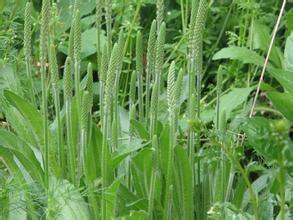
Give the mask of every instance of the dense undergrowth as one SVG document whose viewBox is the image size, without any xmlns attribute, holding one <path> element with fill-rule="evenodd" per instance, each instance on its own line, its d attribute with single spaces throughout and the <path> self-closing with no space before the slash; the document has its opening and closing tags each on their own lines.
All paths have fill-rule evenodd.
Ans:
<svg viewBox="0 0 293 220">
<path fill-rule="evenodd" d="M 248 219 L 263 220 L 278 219 L 283 220 L 293 218 L 292 175 L 293 152 L 292 147 L 293 97 L 293 1 L 257 0 L 156 0 L 73 0 L 13 1 L 1 0 L 0 5 L 0 208 L 0 219 L 199 219 Z"/>
</svg>

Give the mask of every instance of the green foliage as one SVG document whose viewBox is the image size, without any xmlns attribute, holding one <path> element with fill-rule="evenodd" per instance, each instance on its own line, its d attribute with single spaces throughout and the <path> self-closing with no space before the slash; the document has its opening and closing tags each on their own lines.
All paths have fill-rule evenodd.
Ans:
<svg viewBox="0 0 293 220">
<path fill-rule="evenodd" d="M 44 0 L 40 3 L 36 1 L 0 1 L 0 219 L 166 219 L 279 219 L 290 219 L 292 170 L 293 77 L 292 71 L 292 2 L 288 1 L 266 66 L 264 77 L 260 79 L 260 71 L 264 64 L 280 4 L 275 1 L 211 1 L 207 0 L 189 1 L 185 0 L 169 1 L 158 0 L 126 1 L 112 0 L 56 1 Z M 254 94 L 260 81 L 260 92 L 253 107 Z M 248 115 L 252 108 L 254 114 Z"/>
</svg>

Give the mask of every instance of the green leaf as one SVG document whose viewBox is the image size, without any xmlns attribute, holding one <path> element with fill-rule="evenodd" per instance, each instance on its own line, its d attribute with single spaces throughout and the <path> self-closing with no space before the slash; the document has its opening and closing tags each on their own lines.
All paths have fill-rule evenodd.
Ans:
<svg viewBox="0 0 293 220">
<path fill-rule="evenodd" d="M 9 89 L 15 92 L 19 92 L 20 91 L 19 86 L 19 78 L 17 78 L 12 67 L 8 65 L 4 65 L 6 66 L 0 66 L 0 90 L 5 89 Z"/>
<path fill-rule="evenodd" d="M 281 69 L 274 68 L 270 66 L 268 66 L 267 71 L 283 86 L 285 90 L 286 90 L 292 94 L 293 94 L 293 72 L 285 71 Z"/>
<path fill-rule="evenodd" d="M 41 114 L 36 110 L 34 106 L 19 96 L 14 93 L 7 90 L 4 90 L 4 95 L 8 102 L 18 110 L 27 121 L 31 127 L 32 130 L 34 131 L 35 137 L 38 143 L 39 143 L 42 147 L 44 142 L 43 137 L 43 122 Z"/>
<path fill-rule="evenodd" d="M 131 211 L 128 217 L 125 218 L 128 220 L 145 220 L 149 219 L 148 213 L 145 211 L 141 210 L 139 211 Z"/>
<path fill-rule="evenodd" d="M 270 123 L 268 120 L 262 117 L 256 117 L 249 119 L 244 123 L 242 128 L 247 136 L 248 144 L 260 155 L 266 159 L 266 161 L 271 162 L 278 159 L 278 158 L 280 154 L 281 153 L 277 142 L 275 137 L 272 133 Z"/>
<path fill-rule="evenodd" d="M 144 143 L 143 145 L 142 140 L 136 138 L 132 138 L 131 142 L 129 139 L 127 141 L 123 141 L 121 145 L 117 150 L 112 153 L 112 167 L 113 169 L 117 167 L 122 160 L 132 153 L 133 153 L 146 146 L 150 143 Z"/>
<path fill-rule="evenodd" d="M 135 133 L 137 133 L 141 139 L 148 140 L 149 140 L 149 135 L 148 131 L 147 131 L 142 123 L 136 120 L 131 120 L 130 122 L 132 127 L 134 128 Z"/>
<path fill-rule="evenodd" d="M 118 199 L 117 201 L 118 205 L 119 215 L 128 215 L 129 211 L 132 210 L 138 211 L 141 210 L 147 211 L 148 205 L 148 203 L 146 199 L 142 199 L 136 194 L 130 191 L 125 185 L 121 184 L 120 185 L 118 192 Z"/>
<path fill-rule="evenodd" d="M 290 121 L 293 122 L 293 95 L 287 93 L 271 92 L 267 92 L 267 95 L 269 98 L 273 103 L 273 104 L 276 108 L 278 110 Z"/>
<path fill-rule="evenodd" d="M 70 0 L 61 0 L 63 1 L 58 1 L 58 8 L 60 11 L 60 22 L 61 24 L 59 28 L 58 27 L 58 32 L 61 33 L 65 32 L 71 25 L 72 21 L 72 16 L 74 1 Z M 80 1 L 80 6 L 79 8 L 81 17 L 83 17 L 86 15 L 90 14 L 95 8 L 95 0 L 82 0 L 84 1 Z"/>
<path fill-rule="evenodd" d="M 117 202 L 117 192 L 119 188 L 120 183 L 120 179 L 116 179 L 109 187 L 106 191 L 106 203 L 107 201 L 106 208 L 106 215 L 108 219 L 115 219 L 115 214 Z"/>
<path fill-rule="evenodd" d="M 249 63 L 261 66 L 264 62 L 264 58 L 255 52 L 244 47 L 238 47 L 234 46 L 232 47 L 224 48 L 219 51 L 213 56 L 213 60 L 227 59 L 238 60 L 246 64 L 247 63 Z"/>
<path fill-rule="evenodd" d="M 291 33 L 291 35 L 287 38 L 285 47 L 284 56 L 284 62 L 285 70 L 293 72 L 293 33 Z M 293 75 L 292 73 L 291 75 Z"/>
<path fill-rule="evenodd" d="M 268 186 L 268 183 L 270 175 L 268 174 L 266 174 L 259 177 L 259 178 L 254 181 L 251 185 L 256 195 L 257 195 Z M 244 194 L 242 204 L 242 208 L 244 208 L 249 204 L 250 200 L 251 200 L 250 195 L 249 189 L 247 189 Z"/>
<path fill-rule="evenodd" d="M 252 36 L 252 41 L 253 49 L 260 49 L 265 53 L 267 53 L 271 38 L 271 34 L 269 29 L 266 25 L 262 24 L 258 21 L 255 21 L 252 26 L 251 32 Z M 269 59 L 275 66 L 280 68 L 282 65 L 282 54 L 280 50 L 280 49 L 273 45 Z"/>
<path fill-rule="evenodd" d="M 220 98 L 220 112 L 225 111 L 226 113 L 226 117 L 228 120 L 231 116 L 231 112 L 234 110 L 243 103 L 245 102 L 249 95 L 252 89 L 253 88 L 233 88 L 230 92 L 224 95 Z"/>
<path fill-rule="evenodd" d="M 176 159 L 175 159 L 177 166 L 177 173 L 176 177 L 179 179 L 175 180 L 175 183 L 179 183 L 179 190 L 178 194 L 180 199 L 179 203 L 183 211 L 182 215 L 183 219 L 193 219 L 193 196 L 191 192 L 192 192 L 192 176 L 191 174 L 192 172 L 190 164 L 188 162 L 188 156 L 186 152 L 181 146 L 177 146 L 176 148 L 175 146 L 175 153 Z"/>
<path fill-rule="evenodd" d="M 133 179 L 133 185 L 135 190 L 140 197 L 144 197 L 147 198 L 149 187 L 152 168 L 152 164 L 149 162 L 152 161 L 152 150 L 148 148 L 145 148 L 139 152 L 132 158 L 131 159 L 131 171 Z"/>
<path fill-rule="evenodd" d="M 91 55 L 96 53 L 97 33 L 97 28 L 91 28 L 84 31 L 81 36 L 81 46 L 82 44 L 81 53 L 81 59 L 83 59 Z M 105 33 L 101 33 L 100 40 L 101 38 L 101 47 L 102 49 L 105 41 L 104 34 Z"/>
<path fill-rule="evenodd" d="M 43 124 L 43 120 L 41 114 L 37 111 L 33 105 L 14 93 L 7 90 L 5 90 L 4 95 L 7 100 L 9 104 L 16 108 L 23 117 L 24 121 L 21 123 L 25 123 L 27 127 L 33 134 L 35 140 L 37 144 L 37 146 L 33 146 L 39 148 L 43 153 L 44 151 L 44 145 Z M 52 171 L 56 173 L 56 174 L 59 173 L 59 168 L 57 165 L 56 154 L 56 146 L 54 141 L 53 134 L 52 134 L 49 129 L 49 142 L 50 150 L 49 155 L 51 163 Z"/>
<path fill-rule="evenodd" d="M 38 161 L 34 153 L 30 147 L 27 144 L 12 133 L 8 131 L 0 129 L 0 141 L 2 146 L 10 150 L 19 161 L 25 169 L 26 171 L 22 173 L 24 177 L 26 177 L 28 173 L 33 180 L 39 182 L 39 183 L 43 183 L 43 171 L 41 167 L 40 161 Z"/>
<path fill-rule="evenodd" d="M 0 145 L 0 153 L 1 161 L 2 159 L 5 163 L 5 164 L 10 171 L 13 175 L 14 177 L 19 178 L 24 181 L 24 179 L 14 159 L 13 153 L 8 149 Z"/>
<path fill-rule="evenodd" d="M 86 203 L 81 195 L 77 189 L 70 183 L 66 180 L 57 180 L 56 178 L 52 178 L 50 181 L 48 196 L 49 197 L 48 201 L 47 217 L 54 219 L 90 219 L 88 207 Z"/>
</svg>

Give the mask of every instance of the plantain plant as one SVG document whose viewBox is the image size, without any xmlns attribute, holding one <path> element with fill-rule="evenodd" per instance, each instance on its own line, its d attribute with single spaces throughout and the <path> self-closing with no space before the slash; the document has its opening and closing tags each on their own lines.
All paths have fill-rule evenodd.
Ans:
<svg viewBox="0 0 293 220">
<path fill-rule="evenodd" d="M 201 219 L 290 219 L 292 154 L 292 88 L 291 65 L 292 35 L 289 23 L 290 13 L 285 16 L 284 25 L 279 26 L 286 3 L 282 5 L 272 39 L 267 27 L 255 19 L 262 18 L 270 8 L 276 10 L 278 3 L 267 3 L 265 8 L 260 1 L 235 1 L 229 6 L 226 1 L 189 0 L 171 1 L 111 1 L 55 1 L 43 0 L 40 10 L 40 25 L 37 21 L 38 7 L 36 1 L 26 3 L 24 8 L 23 51 L 13 67 L 1 67 L 5 60 L 0 59 L 0 219 Z M 282 29 L 287 41 L 283 46 L 282 39 L 273 47 L 277 29 Z M 260 77 L 261 88 L 257 86 L 258 69 L 262 66 L 270 75 Z M 20 82 L 20 88 L 15 89 L 9 84 L 12 79 Z M 226 44 L 230 46 L 211 56 L 218 47 Z M 262 55 L 267 53 L 267 45 L 272 45 L 265 60 Z M 232 29 L 226 32 L 228 39 L 222 39 L 227 27 Z M 218 30 L 219 22 L 222 18 L 224 25 Z M 8 13 L 6 6 L 0 18 Z M 239 18 L 244 24 L 235 25 Z M 258 97 L 259 90 L 263 90 L 262 96 Z M 145 17 L 146 12 L 155 12 Z M 255 87 L 258 92 L 252 97 Z"/>
</svg>

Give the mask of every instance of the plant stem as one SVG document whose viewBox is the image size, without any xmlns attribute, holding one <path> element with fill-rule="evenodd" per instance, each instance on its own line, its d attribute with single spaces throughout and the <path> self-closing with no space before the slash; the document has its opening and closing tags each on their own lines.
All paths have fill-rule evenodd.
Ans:
<svg viewBox="0 0 293 220">
<path fill-rule="evenodd" d="M 61 117 L 60 101 L 59 94 L 59 89 L 55 86 L 53 86 L 54 100 L 55 111 L 57 122 L 57 131 L 58 136 L 57 140 L 58 150 L 59 157 L 60 167 L 63 173 L 62 175 L 64 176 L 65 174 L 65 155 L 63 139 L 63 133 Z"/>
<path fill-rule="evenodd" d="M 76 186 L 77 182 L 75 181 L 77 180 L 76 175 L 76 149 L 74 145 L 73 137 L 72 132 L 72 126 L 71 107 L 71 102 L 72 101 L 68 100 L 66 102 L 65 100 L 66 121 L 66 125 L 67 141 L 67 145 L 69 156 L 69 171 L 71 179 L 74 185 Z"/>
<path fill-rule="evenodd" d="M 49 33 L 49 23 L 50 5 L 50 1 L 48 0 L 44 0 L 42 5 L 41 18 L 41 23 L 40 44 L 40 51 L 41 73 L 41 82 L 42 98 L 42 102 L 43 124 L 43 132 L 45 155 L 45 184 L 48 190 L 49 186 L 49 150 L 48 129 L 48 119 L 47 100 L 46 69 L 47 57 L 47 53 L 48 39 L 47 37 Z"/>
<path fill-rule="evenodd" d="M 152 170 L 150 187 L 149 191 L 148 212 L 151 220 L 154 219 L 154 209 L 155 197 L 155 193 L 157 182 L 157 178 L 159 170 L 158 159 L 159 161 L 158 154 L 158 148 L 157 137 L 158 136 L 154 135 L 152 140 L 153 156 L 153 163 Z"/>
</svg>

